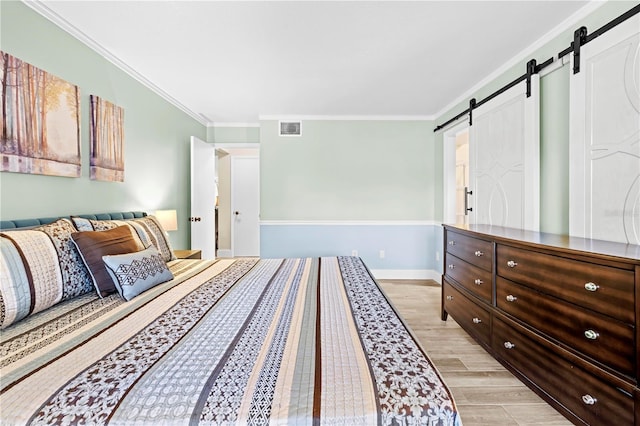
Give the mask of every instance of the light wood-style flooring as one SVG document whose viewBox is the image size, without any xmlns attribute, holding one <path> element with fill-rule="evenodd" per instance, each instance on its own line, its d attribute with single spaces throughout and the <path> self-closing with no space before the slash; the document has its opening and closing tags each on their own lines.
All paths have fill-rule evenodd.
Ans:
<svg viewBox="0 0 640 426">
<path fill-rule="evenodd" d="M 392 280 L 377 280 L 403 318 L 419 340 L 452 392 L 464 426 L 487 425 L 497 426 L 508 425 L 572 425 L 569 421 L 523 384 L 476 343 L 451 317 L 444 323 L 440 318 L 440 285 L 434 281 Z"/>
</svg>

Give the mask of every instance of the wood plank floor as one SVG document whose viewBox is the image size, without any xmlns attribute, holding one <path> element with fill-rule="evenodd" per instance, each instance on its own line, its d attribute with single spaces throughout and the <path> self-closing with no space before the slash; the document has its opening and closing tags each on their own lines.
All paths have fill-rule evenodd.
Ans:
<svg viewBox="0 0 640 426">
<path fill-rule="evenodd" d="M 523 384 L 492 357 L 467 334 L 451 317 L 446 322 L 440 321 L 440 285 L 434 281 L 392 280 L 377 280 L 421 343 L 453 394 L 464 426 L 487 425 L 497 426 L 508 425 L 572 425 L 569 421 Z"/>
</svg>

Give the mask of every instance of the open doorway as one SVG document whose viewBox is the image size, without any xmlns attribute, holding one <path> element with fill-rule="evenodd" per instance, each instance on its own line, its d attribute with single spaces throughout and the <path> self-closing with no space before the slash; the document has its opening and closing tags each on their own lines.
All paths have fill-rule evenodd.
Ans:
<svg viewBox="0 0 640 426">
<path fill-rule="evenodd" d="M 466 202 L 469 183 L 469 125 L 465 122 L 459 124 L 444 132 L 443 139 L 443 163 L 444 203 L 443 221 L 446 223 L 453 223 L 464 224 L 468 223 L 469 219 Z"/>
<path fill-rule="evenodd" d="M 246 158 L 251 157 L 255 158 L 259 156 L 259 148 L 253 144 L 216 144 L 217 170 L 218 171 L 217 180 L 218 195 L 216 212 L 217 228 L 217 257 L 233 257 L 237 255 L 234 251 L 235 246 L 234 241 L 234 233 L 237 223 L 238 215 L 234 215 L 234 204 L 238 203 L 237 196 L 234 201 L 233 180 L 233 158 Z M 259 226 L 254 226 L 251 231 L 255 234 L 254 238 L 259 238 Z M 250 214 L 245 212 L 245 217 Z M 259 182 L 254 185 L 259 186 Z M 259 211 L 254 214 L 258 215 Z"/>
<path fill-rule="evenodd" d="M 455 168 L 456 190 L 456 205 L 455 209 L 456 219 L 456 223 L 468 224 L 467 198 L 469 189 L 469 131 L 468 128 L 456 134 L 455 143 Z"/>
</svg>

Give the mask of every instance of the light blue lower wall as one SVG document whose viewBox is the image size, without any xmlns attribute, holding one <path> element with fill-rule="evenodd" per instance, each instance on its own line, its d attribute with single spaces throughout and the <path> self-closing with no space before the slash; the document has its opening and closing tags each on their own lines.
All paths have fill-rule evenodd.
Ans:
<svg viewBox="0 0 640 426">
<path fill-rule="evenodd" d="M 340 255 L 350 255 L 356 250 L 370 270 L 379 271 L 382 278 L 436 278 L 442 271 L 442 227 L 436 223 L 386 223 L 382 222 L 370 223 L 363 222 L 311 223 L 274 222 L 261 223 L 261 257 L 266 258 L 335 256 Z M 381 249 L 385 252 L 384 258 L 380 258 Z"/>
</svg>

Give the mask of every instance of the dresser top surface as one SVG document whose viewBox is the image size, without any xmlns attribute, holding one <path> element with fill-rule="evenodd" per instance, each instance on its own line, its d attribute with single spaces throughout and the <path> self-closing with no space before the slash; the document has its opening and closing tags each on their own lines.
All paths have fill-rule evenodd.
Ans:
<svg viewBox="0 0 640 426">
<path fill-rule="evenodd" d="M 540 232 L 488 225 L 481 225 L 443 224 L 444 227 L 453 231 L 459 231 L 484 234 L 500 241 L 509 242 L 509 241 L 557 248 L 565 250 L 590 253 L 600 255 L 613 256 L 619 258 L 640 261 L 640 245 L 626 244 L 614 242 L 581 238 L 564 235 Z"/>
</svg>

